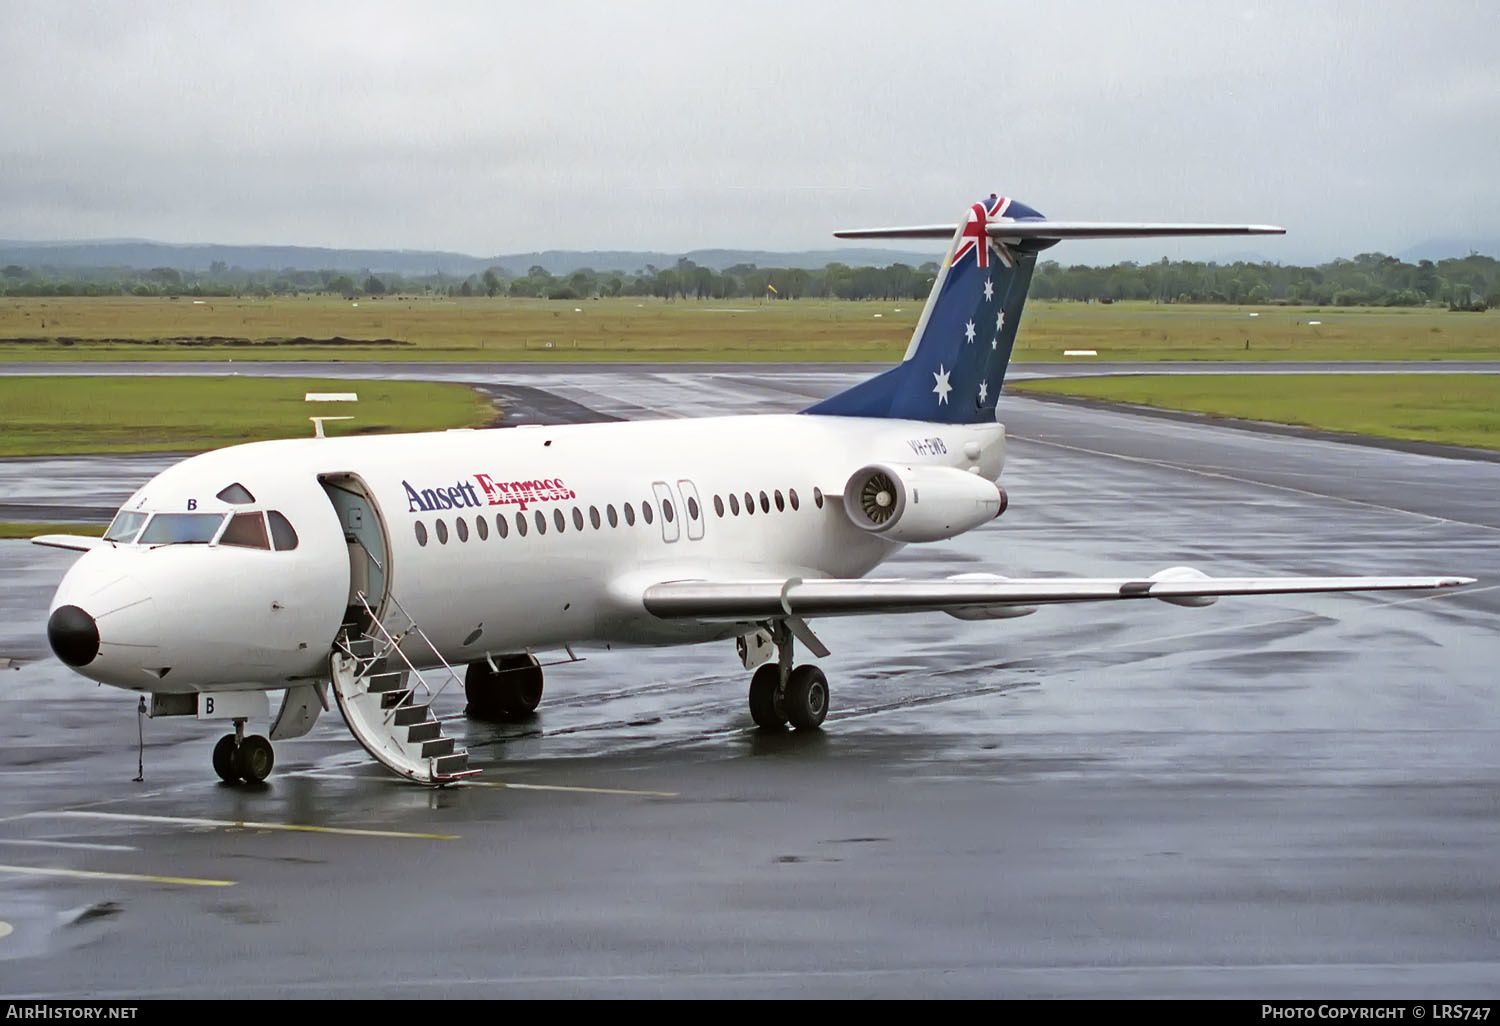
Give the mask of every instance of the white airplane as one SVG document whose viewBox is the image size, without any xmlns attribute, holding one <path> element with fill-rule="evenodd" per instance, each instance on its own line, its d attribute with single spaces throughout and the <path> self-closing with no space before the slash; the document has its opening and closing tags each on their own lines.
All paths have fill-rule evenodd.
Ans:
<svg viewBox="0 0 1500 1026">
<path fill-rule="evenodd" d="M 1463 577 L 1212 578 L 1190 567 L 1110 579 L 1011 579 L 988 573 L 929 580 L 865 577 L 902 545 L 947 539 L 986 524 L 1004 512 L 1005 431 L 996 407 L 1037 254 L 1060 239 L 1281 233 L 1269 226 L 1112 224 L 1051 221 L 1019 202 L 994 196 L 971 207 L 959 224 L 838 233 L 844 237 L 952 239 L 902 363 L 801 413 L 259 442 L 196 455 L 156 475 L 125 503 L 102 539 L 48 534 L 35 543 L 87 551 L 62 579 L 49 612 L 48 639 L 58 658 L 92 680 L 151 695 L 150 713 L 229 719 L 234 727 L 213 749 L 213 767 L 225 781 L 265 779 L 274 764 L 270 739 L 244 735 L 246 720 L 269 715 L 269 691 L 285 691 L 269 738 L 306 734 L 333 696 L 355 738 L 381 763 L 413 782 L 444 785 L 477 772 L 433 712 L 431 699 L 462 670 L 469 715 L 493 719 L 523 718 L 538 707 L 544 683 L 537 651 L 583 645 L 672 645 L 734 640 L 750 680 L 749 714 L 762 729 L 818 729 L 829 708 L 829 685 L 817 665 L 795 665 L 794 644 L 828 655 L 808 621 L 827 616 L 940 611 L 965 620 L 1027 616 L 1043 604 L 1151 598 L 1182 606 L 1208 606 L 1217 596 L 1378 589 L 1432 589 L 1472 583 Z"/>
</svg>

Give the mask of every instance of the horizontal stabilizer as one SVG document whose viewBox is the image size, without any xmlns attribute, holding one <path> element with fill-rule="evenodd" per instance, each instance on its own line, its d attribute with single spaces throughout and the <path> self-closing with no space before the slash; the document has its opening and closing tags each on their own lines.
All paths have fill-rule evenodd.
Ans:
<svg viewBox="0 0 1500 1026">
<path fill-rule="evenodd" d="M 1216 596 L 1381 590 L 1439 589 L 1470 584 L 1474 579 L 1463 577 L 1294 577 L 1212 578 L 1207 576 L 1190 579 L 1130 578 L 1095 579 L 1078 578 L 927 580 L 899 579 L 774 579 L 727 581 L 670 581 L 647 587 L 642 600 L 647 611 L 662 619 L 688 618 L 713 621 L 752 622 L 791 616 L 806 617 L 932 611 L 956 608 L 1153 598 L 1169 601 Z"/>
<path fill-rule="evenodd" d="M 1285 234 L 1285 228 L 1268 225 L 1197 224 L 1185 223 L 1123 223 L 1040 220 L 990 222 L 985 228 L 989 237 L 997 239 L 1082 239 L 1256 235 Z M 955 232 L 954 224 L 843 230 L 834 233 L 835 237 L 850 239 L 950 239 Z"/>
</svg>

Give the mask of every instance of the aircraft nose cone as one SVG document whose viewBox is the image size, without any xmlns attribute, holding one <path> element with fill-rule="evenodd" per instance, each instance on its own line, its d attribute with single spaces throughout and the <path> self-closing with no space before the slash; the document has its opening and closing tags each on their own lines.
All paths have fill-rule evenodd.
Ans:
<svg viewBox="0 0 1500 1026">
<path fill-rule="evenodd" d="M 95 619 L 77 605 L 65 605 L 57 608 L 49 618 L 47 628 L 48 640 L 54 652 L 67 665 L 78 668 L 88 665 L 99 653 L 100 637 Z"/>
</svg>

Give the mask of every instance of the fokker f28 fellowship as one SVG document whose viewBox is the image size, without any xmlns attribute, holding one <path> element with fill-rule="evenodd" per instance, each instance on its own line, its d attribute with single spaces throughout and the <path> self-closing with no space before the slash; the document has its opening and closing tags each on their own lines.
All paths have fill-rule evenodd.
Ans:
<svg viewBox="0 0 1500 1026">
<path fill-rule="evenodd" d="M 150 695 L 150 713 L 229 719 L 234 727 L 213 749 L 213 767 L 226 780 L 264 780 L 274 763 L 270 739 L 245 734 L 246 720 L 269 715 L 269 691 L 285 691 L 268 738 L 304 735 L 333 697 L 354 736 L 376 760 L 411 781 L 443 785 L 477 772 L 431 707 L 435 693 L 461 677 L 471 716 L 503 720 L 531 714 L 542 697 L 543 671 L 534 652 L 582 645 L 672 645 L 734 640 L 750 677 L 749 714 L 761 728 L 817 730 L 829 709 L 829 685 L 817 665 L 794 663 L 794 645 L 827 657 L 809 622 L 821 617 L 941 611 L 965 620 L 1027 616 L 1043 604 L 1152 599 L 1183 606 L 1207 606 L 1219 596 L 1378 589 L 1433 589 L 1471 583 L 1460 577 L 1212 577 L 1188 567 L 1110 579 L 1010 579 L 986 572 L 932 580 L 865 577 L 903 545 L 953 538 L 1003 514 L 1005 433 L 996 408 L 1038 253 L 1064 239 L 1281 233 L 1268 225 L 1109 224 L 1050 220 L 1018 201 L 993 196 L 970 207 L 959 224 L 845 232 L 842 237 L 952 240 L 905 355 L 899 365 L 796 414 L 271 441 L 239 445 L 192 457 L 156 475 L 125 503 L 102 539 L 48 534 L 35 542 L 87 551 L 65 574 L 51 606 L 47 637 L 60 660 L 96 681 Z"/>
</svg>

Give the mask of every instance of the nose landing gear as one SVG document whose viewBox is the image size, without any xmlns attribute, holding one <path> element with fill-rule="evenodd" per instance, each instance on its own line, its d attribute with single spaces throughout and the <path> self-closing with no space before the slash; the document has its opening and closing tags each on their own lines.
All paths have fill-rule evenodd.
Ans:
<svg viewBox="0 0 1500 1026">
<path fill-rule="evenodd" d="M 213 768 L 221 779 L 228 783 L 236 783 L 242 780 L 252 783 L 259 783 L 269 775 L 274 765 L 274 754 L 271 742 L 261 735 L 244 736 L 245 719 L 235 718 L 234 723 L 235 732 L 223 736 L 214 747 L 212 758 Z"/>
</svg>

